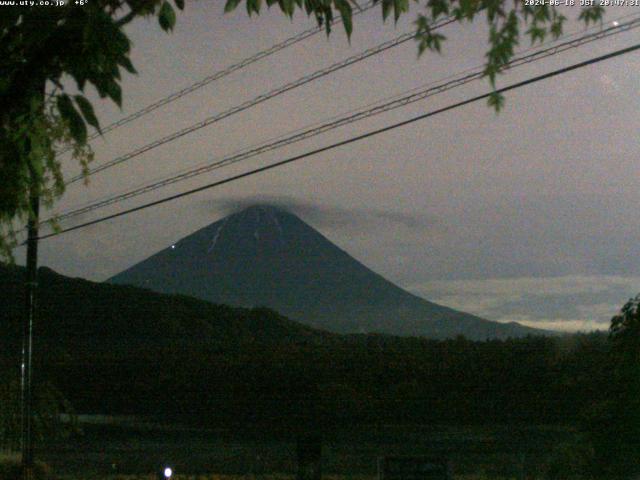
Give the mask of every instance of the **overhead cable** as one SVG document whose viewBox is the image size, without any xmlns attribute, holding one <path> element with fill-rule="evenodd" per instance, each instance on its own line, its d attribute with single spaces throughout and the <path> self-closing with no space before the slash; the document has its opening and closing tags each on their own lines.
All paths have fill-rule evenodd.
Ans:
<svg viewBox="0 0 640 480">
<path fill-rule="evenodd" d="M 63 213 L 54 218 L 58 221 L 64 220 L 102 208 L 158 189 L 256 156 L 312 137 L 343 126 L 392 110 L 402 107 L 472 82 L 483 77 L 485 71 L 481 66 L 469 73 L 455 77 L 448 81 L 415 91 L 387 102 L 369 107 L 316 126 L 299 131 L 294 134 L 226 157 L 207 164 L 131 190 L 127 192 L 109 197 Z M 514 58 L 506 66 L 510 69 L 543 59 L 589 43 L 640 27 L 640 17 L 597 32 L 584 35 L 548 48 L 537 50 L 530 54 Z"/>
<path fill-rule="evenodd" d="M 240 61 L 224 69 L 214 73 L 178 91 L 164 97 L 102 128 L 100 132 L 96 132 L 90 135 L 87 139 L 91 140 L 96 138 L 129 123 L 154 111 L 159 108 L 179 99 L 216 81 L 280 51 L 315 35 L 325 30 L 325 26 L 319 26 L 306 30 L 286 39 L 285 40 Z M 369 10 L 376 5 L 371 1 L 354 11 L 354 16 Z M 333 24 L 342 23 L 341 17 L 338 17 L 333 20 Z M 61 154 L 71 150 L 67 148 L 58 153 Z"/>
<path fill-rule="evenodd" d="M 66 186 L 82 180 L 88 176 L 98 173 L 129 160 L 149 151 L 238 113 L 242 112 L 259 104 L 342 69 L 407 42 L 415 37 L 415 31 L 411 31 L 336 63 L 267 92 L 221 113 L 209 117 L 197 123 L 168 135 L 89 170 L 88 173 L 76 175 L 66 182 Z M 449 17 L 431 26 L 433 30 L 437 29 L 454 22 L 455 18 Z"/>
<path fill-rule="evenodd" d="M 338 142 L 258 168 L 170 196 L 73 226 L 38 237 L 42 240 L 97 224 L 191 195 L 270 170 L 343 146 L 357 142 L 440 114 L 485 99 L 496 93 L 500 94 L 535 83 L 629 53 L 640 49 L 640 43 L 616 51 L 530 78 L 526 80 L 483 94 L 425 113 L 409 119 Z"/>
</svg>

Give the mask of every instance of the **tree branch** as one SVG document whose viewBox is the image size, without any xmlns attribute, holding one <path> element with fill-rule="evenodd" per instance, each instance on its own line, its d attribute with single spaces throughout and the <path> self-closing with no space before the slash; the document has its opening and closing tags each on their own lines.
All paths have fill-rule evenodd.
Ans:
<svg viewBox="0 0 640 480">
<path fill-rule="evenodd" d="M 131 22 L 131 21 L 140 13 L 132 9 L 129 13 L 114 22 L 117 27 L 121 27 Z"/>
</svg>

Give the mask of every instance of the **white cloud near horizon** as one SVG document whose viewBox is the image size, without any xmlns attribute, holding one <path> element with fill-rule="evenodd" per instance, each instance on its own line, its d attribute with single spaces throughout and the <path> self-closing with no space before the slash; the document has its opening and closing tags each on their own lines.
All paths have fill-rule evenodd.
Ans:
<svg viewBox="0 0 640 480">
<path fill-rule="evenodd" d="M 458 280 L 425 282 L 408 286 L 409 290 L 434 302 L 477 315 L 490 320 L 505 322 L 514 321 L 532 327 L 563 331 L 582 331 L 605 330 L 609 327 L 611 317 L 617 313 L 627 300 L 640 291 L 640 277 L 635 276 L 595 275 L 567 275 L 555 277 L 534 277 L 494 278 L 479 280 Z"/>
</svg>

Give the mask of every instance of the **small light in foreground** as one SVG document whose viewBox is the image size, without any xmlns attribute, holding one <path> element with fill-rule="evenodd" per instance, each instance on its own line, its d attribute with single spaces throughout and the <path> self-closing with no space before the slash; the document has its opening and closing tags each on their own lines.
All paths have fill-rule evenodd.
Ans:
<svg viewBox="0 0 640 480">
<path fill-rule="evenodd" d="M 175 245 L 171 245 L 171 249 L 175 249 Z"/>
<path fill-rule="evenodd" d="M 164 469 L 164 475 L 166 479 L 169 479 L 172 475 L 172 469 L 169 467 L 168 467 Z"/>
<path fill-rule="evenodd" d="M 619 22 L 617 21 L 613 21 L 612 23 L 614 27 L 615 27 L 619 26 Z"/>
</svg>

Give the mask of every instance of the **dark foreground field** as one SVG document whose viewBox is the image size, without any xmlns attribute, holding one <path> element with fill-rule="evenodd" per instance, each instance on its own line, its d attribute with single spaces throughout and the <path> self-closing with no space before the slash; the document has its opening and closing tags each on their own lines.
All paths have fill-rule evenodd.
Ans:
<svg viewBox="0 0 640 480">
<path fill-rule="evenodd" d="M 139 428 L 90 425 L 83 428 L 84 434 L 55 445 L 39 446 L 37 457 L 52 466 L 55 472 L 64 477 L 81 479 L 114 477 L 145 476 L 157 471 L 161 465 L 168 464 L 183 478 L 242 476 L 267 479 L 273 477 L 284 478 L 295 474 L 296 446 L 293 439 L 258 431 L 228 432 L 220 430 L 200 431 L 178 427 L 156 428 Z M 576 434 L 568 429 L 558 427 L 530 426 L 526 427 L 430 426 L 410 427 L 388 426 L 373 426 L 344 431 L 334 431 L 323 436 L 322 471 L 328 477 L 374 477 L 377 472 L 377 458 L 384 455 L 426 455 L 448 458 L 456 478 L 537 478 L 543 474 L 559 447 L 576 443 Z"/>
</svg>

